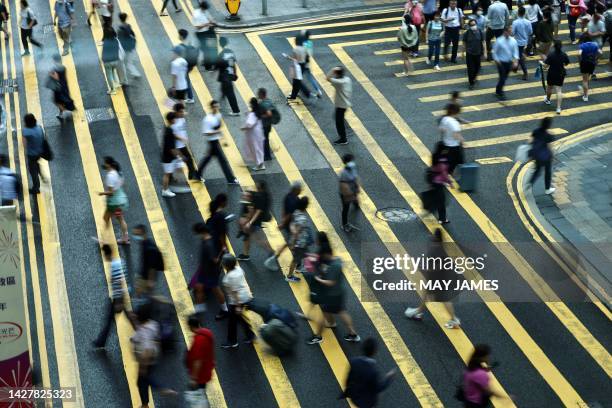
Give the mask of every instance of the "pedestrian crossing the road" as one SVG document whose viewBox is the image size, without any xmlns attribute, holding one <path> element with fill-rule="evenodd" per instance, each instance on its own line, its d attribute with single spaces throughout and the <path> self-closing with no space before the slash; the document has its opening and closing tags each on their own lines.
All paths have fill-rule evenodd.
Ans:
<svg viewBox="0 0 612 408">
<path fill-rule="evenodd" d="M 496 63 L 483 61 L 475 88 L 469 90 L 461 45 L 456 65 L 441 59 L 439 72 L 426 63 L 427 46 L 422 39 L 412 73 L 397 72 L 403 63 L 395 34 L 401 23 L 400 9 L 354 13 L 244 29 L 217 29 L 218 36 L 225 36 L 238 60 L 233 84 L 241 117 L 230 117 L 216 73 L 197 66 L 187 74 L 195 102 L 186 106 L 186 129 L 195 161 L 206 153 L 208 143 L 200 128 L 214 98 L 222 104 L 221 147 L 239 186 L 228 185 L 216 165 L 206 169 L 206 182 L 188 179 L 185 191 L 170 199 L 161 195 L 164 125 L 173 104 L 172 52 L 182 27 L 190 32 L 187 43 L 197 45 L 191 21 L 200 13 L 190 1 L 178 0 L 182 12 L 161 17 L 162 0 L 115 0 L 115 14 L 126 13 L 136 41 L 132 56 L 142 77 L 128 77 L 127 84 L 107 96 L 102 22 L 94 15 L 91 26 L 85 23 L 91 5 L 76 1 L 70 53 L 60 56 L 75 109 L 69 120 L 58 121 L 48 75 L 64 40 L 51 24 L 55 1 L 30 3 L 43 27 L 33 30 L 44 46 L 21 58 L 18 5 L 9 4 L 9 41 L 0 43 L 2 79 L 17 79 L 19 91 L 1 97 L 7 116 L 7 137 L 0 146 L 20 178 L 25 193 L 16 206 L 26 219 L 20 226 L 20 249 L 29 317 L 30 352 L 36 385 L 50 388 L 75 387 L 75 402 L 45 401 L 45 407 L 142 406 L 144 381 L 150 407 L 189 407 L 183 393 L 194 385 L 185 365 L 185 352 L 195 339 L 187 320 L 198 308 L 192 287 L 201 268 L 200 241 L 191 226 L 209 219 L 212 198 L 222 193 L 229 197 L 227 212 L 241 216 L 241 194 L 264 183 L 272 196 L 271 213 L 260 235 L 274 251 L 292 241 L 282 230 L 283 197 L 296 181 L 310 201 L 306 213 L 311 230 L 326 232 L 334 255 L 342 260 L 343 304 L 360 339 L 373 338 L 380 347 L 375 359 L 381 370 L 397 371 L 376 404 L 382 407 L 460 407 L 454 393 L 475 348 L 486 342 L 493 351 L 490 381 L 492 406 L 598 407 L 610 405 L 609 380 L 612 374 L 609 299 L 577 277 L 569 255 L 550 249 L 550 237 L 528 213 L 517 183 L 524 177 L 514 159 L 517 146 L 528 141 L 541 119 L 554 117 L 550 134 L 561 141 L 611 122 L 612 103 L 610 54 L 606 47 L 591 84 L 588 102 L 582 100 L 578 45 L 570 44 L 567 17 L 563 16 L 558 34 L 569 57 L 561 114 L 545 103 L 541 81 L 534 78 L 539 56 L 525 58 L 529 74 L 511 73 L 505 87 L 506 101 L 495 98 Z M 349 343 L 344 319 L 322 331 L 320 344 L 307 345 L 327 309 L 314 301 L 318 293 L 303 274 L 299 282 L 285 282 L 292 260 L 292 251 L 281 252 L 278 272 L 263 267 L 270 251 L 253 244 L 249 260 L 238 260 L 252 296 L 310 317 L 298 327 L 294 353 L 276 356 L 261 338 L 249 345 L 239 336 L 239 347 L 223 350 L 229 320 L 214 320 L 219 305 L 213 293 L 206 294 L 206 311 L 197 315 L 214 336 L 215 367 L 205 390 L 211 407 L 358 407 L 354 400 L 339 398 L 346 388 L 350 362 L 362 353 L 361 344 Z M 121 164 L 121 179 L 130 205 L 124 210 L 129 229 L 142 223 L 162 253 L 165 266 L 153 290 L 173 307 L 165 325 L 174 328 L 171 351 L 164 351 L 145 379 L 135 351 L 133 315 L 117 312 L 104 352 L 91 349 L 112 296 L 110 265 L 104 262 L 98 243 L 108 243 L 125 264 L 127 308 L 136 310 L 145 301 L 134 288 L 143 268 L 140 242 L 119 246 L 112 226 L 101 217 L 107 210 L 103 164 L 109 155 Z M 477 289 L 463 292 L 453 300 L 452 314 L 442 301 L 426 302 L 422 321 L 405 318 L 405 311 L 429 299 L 426 291 L 380 291 L 373 285 L 376 280 L 417 284 L 428 280 L 428 268 L 393 268 L 381 275 L 372 272 L 373 258 L 424 257 L 439 230 L 445 254 L 454 260 L 483 256 L 487 267 L 466 266 L 461 279 Z M 427 189 L 425 173 L 441 134 L 438 125 L 453 91 L 459 91 L 465 161 L 480 164 L 478 186 L 474 191 L 463 191 L 453 176 L 444 192 L 450 223 L 442 224 L 424 208 L 421 193 Z M 269 132 L 274 159 L 261 171 L 252 171 L 245 117 L 259 88 L 266 88 L 282 119 Z M 26 112 L 36 115 L 55 154 L 53 162 L 40 161 L 45 180 L 38 195 L 27 194 L 30 183 L 21 121 Z M 296 67 L 286 59 L 302 30 L 308 30 L 314 47 L 308 66 L 321 94 L 286 104 Z M 347 153 L 353 156 L 360 176 L 359 205 L 349 216 L 357 228 L 349 233 L 340 221 L 342 207 L 338 191 Z M 333 106 L 337 90 L 327 74 L 338 65 L 352 81 L 351 106 L 343 117 L 349 130 L 348 144 L 339 144 Z M 227 227 L 227 249 L 236 255 L 249 252 L 234 222 Z M 375 215 L 386 207 L 398 207 L 412 215 L 399 223 Z M 93 108 L 113 111 L 111 117 L 92 121 L 85 113 Z M 250 309 L 245 316 L 257 333 L 264 320 Z M 497 289 L 484 289 L 479 283 L 499 281 Z"/>
</svg>

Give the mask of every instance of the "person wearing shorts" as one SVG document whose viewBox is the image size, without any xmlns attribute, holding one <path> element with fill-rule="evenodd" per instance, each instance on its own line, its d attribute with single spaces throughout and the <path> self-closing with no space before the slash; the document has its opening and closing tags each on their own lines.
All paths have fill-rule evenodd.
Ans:
<svg viewBox="0 0 612 408">
<path fill-rule="evenodd" d="M 109 227 L 112 216 L 119 221 L 122 237 L 116 241 L 119 244 L 129 245 L 128 227 L 124 219 L 123 213 L 128 205 L 128 199 L 123 189 L 124 180 L 120 173 L 120 167 L 119 163 L 109 156 L 104 158 L 103 168 L 106 172 L 104 183 L 105 191 L 98 194 L 107 196 L 106 209 L 103 218 L 107 227 Z"/>
<path fill-rule="evenodd" d="M 557 114 L 561 114 L 562 92 L 562 88 L 566 74 L 566 67 L 569 63 L 569 59 L 566 53 L 562 51 L 562 44 L 560 40 L 556 40 L 554 44 L 554 48 L 543 63 L 548 66 L 546 94 L 544 101 L 546 105 L 551 105 L 551 96 L 554 88 L 557 95 Z"/>
<path fill-rule="evenodd" d="M 588 33 L 584 33 L 580 39 L 579 56 L 580 64 L 580 71 L 582 75 L 582 85 L 577 86 L 583 95 L 582 96 L 583 101 L 587 102 L 588 100 L 589 84 L 591 77 L 594 73 L 597 61 L 602 52 L 597 43 L 592 39 Z"/>
</svg>

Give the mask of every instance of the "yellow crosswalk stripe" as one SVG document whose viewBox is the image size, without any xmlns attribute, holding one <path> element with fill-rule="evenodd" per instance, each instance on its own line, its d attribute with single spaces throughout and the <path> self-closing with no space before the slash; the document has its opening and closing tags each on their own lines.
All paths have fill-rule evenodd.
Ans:
<svg viewBox="0 0 612 408">
<path fill-rule="evenodd" d="M 531 138 L 532 132 L 526 132 L 517 134 L 474 140 L 464 142 L 463 145 L 464 148 L 471 148 L 489 146 L 499 144 L 510 143 L 518 141 L 525 141 Z M 552 135 L 560 135 L 567 134 L 569 131 L 559 128 L 548 129 Z"/>
<path fill-rule="evenodd" d="M 442 406 L 441 402 L 398 332 L 384 310 L 378 302 L 363 302 L 361 303 L 384 342 L 408 384 L 421 404 L 425 406 Z M 363 277 L 357 265 L 352 259 L 328 218 L 315 200 L 315 204 L 309 208 L 309 213 L 318 230 L 326 231 L 332 239 L 333 246 L 348 267 L 347 280 L 353 290 L 364 299 L 377 299 L 370 288 L 362 283 Z M 291 87 L 281 70 L 257 33 L 248 33 L 247 37 L 269 69 L 277 83 L 284 92 L 288 92 Z M 327 140 L 325 136 L 313 117 L 304 106 L 292 105 L 293 109 L 312 135 L 316 135 L 317 141 Z M 300 173 L 281 143 L 281 156 L 277 151 L 277 158 L 285 173 L 297 176 Z M 334 170 L 339 171 L 342 167 L 340 158 L 336 156 L 330 163 Z M 370 199 L 362 193 L 362 206 Z M 319 144 L 319 148 L 323 153 L 330 148 Z M 389 242 L 383 238 L 382 242 Z"/>
<path fill-rule="evenodd" d="M 280 406 L 299 406 L 296 396 L 279 359 L 265 351 L 259 344 L 255 344 L 256 351 L 274 394 Z M 145 75 L 157 102 L 160 113 L 163 116 L 167 110 L 162 102 L 165 98 L 165 88 L 141 31 L 137 21 L 133 21 L 132 27 L 137 37 L 144 40 L 137 42 L 137 50 Z M 191 183 L 192 192 L 203 218 L 207 216 L 207 207 L 211 197 L 201 183 Z M 210 95 L 202 97 L 203 81 L 196 69 L 190 75 L 194 91 L 204 105 L 211 99 Z M 172 41 L 178 42 L 178 31 L 171 19 L 160 19 L 164 29 Z M 130 15 L 134 16 L 131 6 L 123 0 L 119 0 L 120 7 Z M 152 4 L 155 9 L 161 8 L 161 4 L 153 0 Z M 256 317 L 253 313 L 250 317 Z"/>
<path fill-rule="evenodd" d="M 29 273 L 31 280 L 38 348 L 38 357 L 42 386 L 47 388 L 51 385 L 47 350 L 41 293 L 36 249 L 33 226 L 31 222 L 25 222 L 25 229 L 26 238 L 28 243 Z M 16 163 L 13 134 L 17 135 L 17 144 L 21 147 L 21 122 L 19 93 L 13 93 L 12 99 L 15 110 L 11 109 L 9 93 L 4 93 L 4 105 L 6 118 L 7 146 L 11 168 L 20 174 L 22 187 L 26 190 L 29 183 L 24 152 L 22 148 L 18 148 L 19 169 L 16 168 Z M 12 76 L 17 74 L 14 53 L 15 49 L 12 34 L 8 42 L 2 42 L 1 47 L 3 72 L 5 77 L 9 77 L 9 65 Z M 25 268 L 23 242 L 20 238 L 19 243 L 21 260 L 21 269 L 26 312 L 29 338 L 30 359 L 31 365 L 33 360 L 32 335 L 30 328 L 28 299 L 27 294 L 27 284 Z M 23 209 L 20 208 L 20 203 L 16 202 L 18 213 L 24 213 L 27 220 L 32 220 L 32 210 L 29 194 L 23 194 Z M 12 33 L 12 21 L 10 17 L 7 22 L 7 30 Z M 22 224 L 18 222 L 18 233 L 21 238 Z M 45 401 L 45 407 L 52 407 L 51 401 Z M 13 130 L 12 115 L 14 111 L 15 126 Z"/>
<path fill-rule="evenodd" d="M 542 88 L 541 82 L 532 81 L 530 82 L 526 82 L 504 86 L 504 91 L 506 92 L 514 90 L 519 90 L 533 88 Z M 463 98 L 472 96 L 476 96 L 495 93 L 495 87 L 490 87 L 488 88 L 483 88 L 479 89 L 462 91 L 460 96 Z M 420 102 L 431 102 L 448 100 L 448 93 L 443 94 L 423 97 L 418 98 Z M 582 81 L 582 77 L 580 74 L 575 76 L 569 76 L 565 78 L 564 84 L 573 83 L 577 83 Z M 608 78 L 612 76 L 612 73 L 608 72 L 604 72 L 596 74 L 599 79 Z M 494 76 L 496 79 L 497 75 Z"/>
<path fill-rule="evenodd" d="M 70 406 L 79 407 L 84 407 L 84 401 L 74 338 L 70 306 L 66 286 L 61 249 L 52 185 L 52 179 L 48 163 L 42 159 L 40 163 L 41 173 L 47 178 L 47 184 L 41 186 L 40 194 L 36 195 L 41 228 L 45 272 L 51 317 L 59 383 L 60 387 L 75 387 L 75 402 Z M 30 55 L 22 58 L 23 71 L 28 112 L 35 115 L 40 124 L 42 124 L 42 116 L 34 56 Z M 17 136 L 20 160 L 25 160 L 24 146 L 21 135 Z M 15 103 L 16 117 L 20 122 L 19 104 Z"/>
<path fill-rule="evenodd" d="M 298 29 L 307 29 L 311 30 L 316 29 L 335 28 L 351 26 L 356 25 L 367 25 L 381 23 L 398 21 L 398 25 L 401 21 L 401 17 L 397 17 L 372 19 L 330 23 L 324 24 L 309 24 L 301 25 Z M 258 29 L 258 32 L 269 34 L 281 32 L 296 31 L 295 25 L 293 25 L 289 27 L 272 28 L 268 29 Z"/>
<path fill-rule="evenodd" d="M 501 101 L 490 103 L 480 104 L 465 106 L 461 108 L 462 113 L 469 112 L 479 112 L 492 109 L 502 108 L 510 106 L 518 106 L 535 103 L 543 103 L 543 96 L 539 96 L 522 98 L 520 99 Z M 605 86 L 607 87 L 591 88 L 589 90 L 589 96 L 601 94 L 606 94 L 612 91 L 612 86 Z M 563 100 L 580 97 L 583 95 L 582 91 L 571 91 L 563 94 Z M 438 110 L 436 111 L 432 111 L 432 115 L 437 116 L 444 116 L 446 112 L 443 110 Z M 556 100 L 556 94 L 552 93 L 551 102 Z M 553 106 L 557 105 L 553 102 Z"/>
<path fill-rule="evenodd" d="M 563 302 L 548 300 L 559 299 L 555 293 L 511 244 L 498 228 L 474 202 L 468 194 L 460 192 L 455 189 L 450 189 L 451 194 L 477 224 L 489 239 L 515 268 L 539 297 L 546 301 L 545 303 L 560 321 L 594 359 L 600 364 L 605 361 L 604 357 L 609 356 L 607 352 Z M 367 77 L 342 47 L 331 45 L 332 50 L 384 113 L 424 163 L 428 164 L 431 156 L 430 151 L 416 135 L 386 98 Z M 584 402 L 571 385 L 553 364 L 526 331 L 521 336 L 517 336 L 521 324 L 516 321 L 516 331 L 511 334 L 515 341 L 555 392 L 566 405 L 573 405 Z M 509 323 L 512 318 L 508 310 L 507 315 L 504 319 L 504 324 Z M 506 305 L 495 304 L 497 311 Z"/>
<path fill-rule="evenodd" d="M 482 165 L 487 165 L 505 163 L 506 163 L 514 161 L 508 157 L 504 156 L 500 157 L 497 157 L 481 158 L 474 160 L 478 163 Z"/>
<path fill-rule="evenodd" d="M 476 129 L 507 124 L 519 123 L 541 119 L 553 115 L 550 111 L 515 116 L 479 121 L 462 125 L 464 130 Z M 559 116 L 571 116 L 586 112 L 592 112 L 602 110 L 609 110 L 612 106 L 612 102 L 601 103 L 597 104 L 590 104 L 585 101 L 585 106 L 572 108 L 563 110 Z"/>
</svg>

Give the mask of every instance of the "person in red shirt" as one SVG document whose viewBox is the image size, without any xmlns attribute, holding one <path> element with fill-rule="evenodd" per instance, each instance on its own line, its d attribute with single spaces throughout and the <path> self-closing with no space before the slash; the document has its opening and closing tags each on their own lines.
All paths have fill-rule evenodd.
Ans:
<svg viewBox="0 0 612 408">
<path fill-rule="evenodd" d="M 194 315 L 189 317 L 188 322 L 189 327 L 194 335 L 192 344 L 186 356 L 186 364 L 190 378 L 190 385 L 192 389 L 205 389 L 206 385 L 210 380 L 212 376 L 212 372 L 215 366 L 214 351 L 214 340 L 212 332 L 209 329 L 201 327 L 199 319 Z"/>
</svg>

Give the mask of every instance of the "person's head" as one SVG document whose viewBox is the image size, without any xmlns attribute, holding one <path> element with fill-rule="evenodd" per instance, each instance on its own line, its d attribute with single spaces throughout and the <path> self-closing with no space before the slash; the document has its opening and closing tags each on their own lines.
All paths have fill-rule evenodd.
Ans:
<svg viewBox="0 0 612 408">
<path fill-rule="evenodd" d="M 476 13 L 478 16 L 482 16 L 484 13 L 483 8 L 480 6 L 478 6 L 476 12 Z"/>
<path fill-rule="evenodd" d="M 221 260 L 221 263 L 224 269 L 228 272 L 236 268 L 237 262 L 235 256 L 229 253 L 225 253 L 227 254 L 224 254 Z"/>
<path fill-rule="evenodd" d="M 546 130 L 550 129 L 550 128 L 552 124 L 552 117 L 545 117 L 541 120 L 540 127 L 541 129 Z"/>
<path fill-rule="evenodd" d="M 62 60 L 60 54 L 58 53 L 54 53 L 52 56 L 53 61 L 56 66 L 59 65 L 61 65 Z"/>
<path fill-rule="evenodd" d="M 309 204 L 309 200 L 307 196 L 302 196 L 298 201 L 296 208 L 301 211 L 306 211 L 307 208 Z"/>
<path fill-rule="evenodd" d="M 376 354 L 377 350 L 377 344 L 376 340 L 372 337 L 369 337 L 364 340 L 362 348 L 364 353 L 365 357 L 371 358 Z"/>
<path fill-rule="evenodd" d="M 468 21 L 468 27 L 473 30 L 478 30 L 477 23 L 475 19 L 471 18 Z"/>
<path fill-rule="evenodd" d="M 512 34 L 512 27 L 510 26 L 508 26 L 504 28 L 503 35 L 507 38 L 511 36 Z"/>
<path fill-rule="evenodd" d="M 105 260 L 110 262 L 112 259 L 112 249 L 110 245 L 106 244 L 105 244 L 101 246 L 102 253 L 103 255 Z"/>
<path fill-rule="evenodd" d="M 455 0 L 450 0 L 449 2 L 449 6 L 451 9 L 455 9 L 457 5 L 457 1 Z"/>
<path fill-rule="evenodd" d="M 300 32 L 300 36 L 306 41 L 310 39 L 311 34 L 310 30 L 306 30 L 308 29 L 304 30 L 301 30 Z"/>
<path fill-rule="evenodd" d="M 213 214 L 219 210 L 223 209 L 227 206 L 228 200 L 228 196 L 224 193 L 218 193 L 210 203 L 209 206 L 210 213 Z"/>
<path fill-rule="evenodd" d="M 201 328 L 201 324 L 199 319 L 198 318 L 195 314 L 188 316 L 188 325 L 191 331 L 194 332 L 200 328 Z"/>
<path fill-rule="evenodd" d="M 102 167 L 107 171 L 113 170 L 118 171 L 120 171 L 120 166 L 119 164 L 113 157 L 109 156 L 105 156 L 103 160 L 103 164 Z"/>
<path fill-rule="evenodd" d="M 343 164 L 347 167 L 351 167 L 353 166 L 348 163 L 354 163 L 354 156 L 351 154 L 344 154 L 342 158 Z"/>
<path fill-rule="evenodd" d="M 267 92 L 266 88 L 259 88 L 257 92 L 257 97 L 261 100 L 266 99 L 267 97 Z"/>
<path fill-rule="evenodd" d="M 526 11 L 524 7 L 522 6 L 521 5 L 518 9 L 518 16 L 522 18 L 523 17 L 525 16 Z"/>
<path fill-rule="evenodd" d="M 547 22 L 551 20 L 552 16 L 551 11 L 547 9 L 548 10 L 544 10 L 542 16 L 543 14 L 543 21 L 545 21 Z"/>
<path fill-rule="evenodd" d="M 470 372 L 476 369 L 481 368 L 485 365 L 489 365 L 488 364 L 489 357 L 491 353 L 491 347 L 485 344 L 476 344 L 474 351 L 468 362 L 467 367 Z"/>
<path fill-rule="evenodd" d="M 257 191 L 263 193 L 267 193 L 268 191 L 266 182 L 262 180 L 256 182 Z"/>
<path fill-rule="evenodd" d="M 257 98 L 253 97 L 249 100 L 249 106 L 250 110 L 256 114 L 258 117 L 260 113 L 259 104 Z"/>
<path fill-rule="evenodd" d="M 137 224 L 132 230 L 132 234 L 133 238 L 137 241 L 141 241 L 147 239 L 147 229 L 145 225 L 143 224 Z"/>
<path fill-rule="evenodd" d="M 559 40 L 555 40 L 554 43 L 554 49 L 556 53 L 561 53 L 562 51 L 562 41 Z"/>
<path fill-rule="evenodd" d="M 410 15 L 411 14 L 405 14 L 404 17 L 404 21 L 407 26 L 410 26 L 412 23 L 412 19 Z"/>
<path fill-rule="evenodd" d="M 175 122 L 177 116 L 176 113 L 177 112 L 171 111 L 167 113 L 165 117 L 168 125 L 170 126 L 171 125 Z"/>
<path fill-rule="evenodd" d="M 229 43 L 229 39 L 226 37 L 223 36 L 219 38 L 219 43 L 222 48 L 225 48 Z"/>
<path fill-rule="evenodd" d="M 458 91 L 452 91 L 450 95 L 450 102 L 453 103 L 459 103 L 460 101 L 460 92 Z"/>
<path fill-rule="evenodd" d="M 177 119 L 178 118 L 183 118 L 185 115 L 185 107 L 183 103 L 179 102 L 173 105 L 173 111 L 175 114 Z"/>
<path fill-rule="evenodd" d="M 437 10 L 434 14 L 434 19 L 437 23 L 440 20 L 441 16 L 440 12 L 438 11 Z"/>
<path fill-rule="evenodd" d="M 138 307 L 136 311 L 136 317 L 137 321 L 141 324 L 143 324 L 150 320 L 153 314 L 153 306 L 151 302 L 147 302 Z"/>
<path fill-rule="evenodd" d="M 24 9 L 28 7 L 28 2 L 25 0 L 21 0 L 20 2 L 21 8 L 25 8 Z"/>
<path fill-rule="evenodd" d="M 126 22 L 128 17 L 127 13 L 123 12 L 119 14 L 119 18 L 122 23 L 125 23 Z"/>
<path fill-rule="evenodd" d="M 206 239 L 210 237 L 210 230 L 208 226 L 204 223 L 203 222 L 199 222 L 195 224 L 194 224 L 192 228 L 193 232 L 199 236 L 203 239 Z"/>
<path fill-rule="evenodd" d="M 185 29 L 179 29 L 178 31 L 179 39 L 182 41 L 186 40 L 188 38 L 189 32 Z"/>
<path fill-rule="evenodd" d="M 105 26 L 103 30 L 103 40 L 111 40 L 116 38 L 116 32 L 112 26 Z"/>
<path fill-rule="evenodd" d="M 30 128 L 32 128 L 36 126 L 37 125 L 37 121 L 35 116 L 31 113 L 27 113 L 24 117 L 24 123 L 25 127 Z"/>
<path fill-rule="evenodd" d="M 297 196 L 301 193 L 303 186 L 303 185 L 300 181 L 296 181 L 291 184 L 291 188 L 290 192 Z"/>
<path fill-rule="evenodd" d="M 294 41 L 296 46 L 303 46 L 304 40 L 304 39 L 301 35 L 297 35 L 299 36 L 296 36 Z"/>
<path fill-rule="evenodd" d="M 460 106 L 456 103 L 449 103 L 446 107 L 446 112 L 447 116 L 454 116 L 460 113 Z"/>
<path fill-rule="evenodd" d="M 8 165 L 8 157 L 4 154 L 0 154 L 0 166 L 5 167 L 9 166 Z"/>
<path fill-rule="evenodd" d="M 220 106 L 218 101 L 213 99 L 213 100 L 210 101 L 209 105 L 212 113 L 215 114 L 219 113 Z"/>
<path fill-rule="evenodd" d="M 345 70 L 344 67 L 340 66 L 338 66 L 334 68 L 334 71 L 336 78 L 343 78 L 345 74 Z"/>
<path fill-rule="evenodd" d="M 319 256 L 323 259 L 329 259 L 333 257 L 333 253 L 329 239 L 326 233 L 320 230 L 317 234 L 317 238 L 316 240 L 318 248 L 318 252 Z"/>
<path fill-rule="evenodd" d="M 208 2 L 206 0 L 202 0 L 199 2 L 199 6 L 200 10 L 204 11 L 208 10 L 209 6 Z"/>
<path fill-rule="evenodd" d="M 589 33 L 587 32 L 585 32 L 580 36 L 579 41 L 580 43 L 584 43 L 589 42 L 591 41 L 591 37 Z"/>
<path fill-rule="evenodd" d="M 528 0 L 528 2 L 530 6 L 534 6 L 537 2 L 537 0 Z"/>
</svg>

